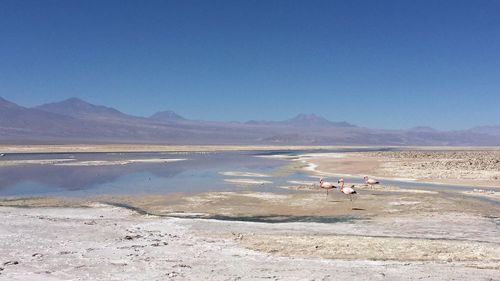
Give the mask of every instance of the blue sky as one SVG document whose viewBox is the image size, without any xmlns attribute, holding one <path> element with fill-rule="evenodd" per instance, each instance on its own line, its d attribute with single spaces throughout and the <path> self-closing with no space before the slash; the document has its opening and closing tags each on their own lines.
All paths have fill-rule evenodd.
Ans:
<svg viewBox="0 0 500 281">
<path fill-rule="evenodd" d="M 32 106 L 76 96 L 93 103 L 108 105 L 130 114 L 146 116 L 160 110 L 171 109 L 188 118 L 229 121 L 244 121 L 252 119 L 282 120 L 301 112 L 318 114 L 335 121 L 344 120 L 362 126 L 381 128 L 408 128 L 419 125 L 427 125 L 441 129 L 458 129 L 481 125 L 500 124 L 500 1 L 445 1 L 433 0 L 411 1 L 402 0 L 388 1 L 273 1 L 269 0 L 195 1 L 116 1 L 112 0 L 56 1 L 0 0 L 0 96 L 24 106 Z"/>
</svg>

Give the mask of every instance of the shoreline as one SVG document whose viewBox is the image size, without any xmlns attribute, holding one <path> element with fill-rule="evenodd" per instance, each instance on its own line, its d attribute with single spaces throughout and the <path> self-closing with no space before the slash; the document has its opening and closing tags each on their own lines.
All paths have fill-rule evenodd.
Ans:
<svg viewBox="0 0 500 281">
<path fill-rule="evenodd" d="M 93 153 L 102 152 L 117 153 L 121 152 L 125 153 L 130 152 L 205 152 L 246 150 L 250 151 L 295 150 L 318 150 L 322 149 L 326 150 L 343 149 L 391 149 L 432 151 L 449 150 L 454 151 L 465 150 L 478 151 L 476 150 L 500 151 L 500 146 L 389 146 L 382 145 L 378 146 L 361 145 L 357 146 L 345 145 L 187 145 L 165 144 L 34 144 L 30 145 L 6 144 L 0 144 L 0 153 Z"/>
<path fill-rule="evenodd" d="M 323 146 L 297 145 L 171 145 L 167 144 L 163 145 L 149 144 L 75 144 L 47 145 L 40 144 L 36 145 L 16 145 L 0 144 L 0 152 L 5 153 L 90 153 L 107 152 L 111 153 L 144 152 L 205 152 L 228 151 L 251 151 L 294 150 L 323 149 L 344 149 L 357 148 L 361 149 L 366 148 L 374 148 L 371 146 L 331 146 L 327 145 Z M 387 146 L 380 146 L 381 148 Z"/>
</svg>

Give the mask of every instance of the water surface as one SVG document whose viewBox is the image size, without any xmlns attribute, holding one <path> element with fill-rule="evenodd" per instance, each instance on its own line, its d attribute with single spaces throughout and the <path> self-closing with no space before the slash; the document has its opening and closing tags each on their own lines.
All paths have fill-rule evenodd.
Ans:
<svg viewBox="0 0 500 281">
<path fill-rule="evenodd" d="M 264 153 L 253 151 L 231 152 L 193 152 L 151 153 L 50 153 L 28 154 L 9 154 L 2 157 L 0 161 L 51 160 L 62 162 L 45 164 L 27 164 L 11 166 L 0 166 L 0 196 L 31 196 L 52 195 L 79 196 L 113 194 L 161 194 L 175 192 L 234 191 L 245 190 L 287 192 L 276 187 L 291 179 L 305 179 L 308 175 L 282 169 L 290 163 L 282 159 L 274 159 L 259 157 Z M 225 176 L 220 173 L 229 171 L 248 172 L 267 174 L 280 173 L 280 177 L 259 178 L 273 183 L 255 185 L 242 185 L 226 182 L 225 179 L 253 179 L 245 177 Z M 125 164 L 103 165 L 64 165 L 70 163 L 94 161 L 155 160 L 159 159 L 186 159 L 182 161 L 149 163 L 145 162 L 138 162 Z M 273 155 L 273 152 L 266 152 L 265 155 Z M 276 154 L 283 153 L 277 150 Z"/>
<path fill-rule="evenodd" d="M 223 152 L 117 153 L 38 153 L 8 154 L 0 158 L 0 161 L 51 160 L 64 161 L 57 164 L 27 164 L 12 166 L 0 166 L 0 196 L 51 196 L 55 195 L 68 196 L 162 194 L 177 192 L 239 191 L 282 192 L 298 192 L 279 187 L 290 186 L 289 181 L 316 181 L 318 177 L 313 177 L 300 167 L 301 163 L 284 158 L 278 156 L 295 156 L 307 153 L 374 151 L 385 151 L 393 148 L 379 148 L 320 150 L 237 151 Z M 456 186 L 387 180 L 383 180 L 384 185 L 395 185 L 401 187 L 444 192 L 449 191 L 469 191 L 475 188 L 471 186 Z M 169 160 L 176 159 L 186 159 L 178 162 L 137 162 L 125 164 L 84 166 L 67 166 L 58 164 L 95 161 L 154 160 L 159 159 Z M 220 174 L 227 171 L 246 172 L 271 175 L 264 178 L 232 176 Z M 226 182 L 227 179 L 267 180 L 271 182 L 257 185 L 244 185 Z M 345 177 L 347 182 L 357 184 L 362 183 L 362 179 Z"/>
</svg>

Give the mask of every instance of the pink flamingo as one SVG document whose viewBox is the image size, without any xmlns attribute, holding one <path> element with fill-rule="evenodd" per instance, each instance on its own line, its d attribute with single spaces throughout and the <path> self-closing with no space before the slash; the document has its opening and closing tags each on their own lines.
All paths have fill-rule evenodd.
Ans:
<svg viewBox="0 0 500 281">
<path fill-rule="evenodd" d="M 364 179 L 365 183 L 369 185 L 370 185 L 371 188 L 373 188 L 373 185 L 379 184 L 379 181 L 377 181 L 374 179 L 368 178 L 368 176 L 365 176 Z"/>
<path fill-rule="evenodd" d="M 328 190 L 331 189 L 336 188 L 337 187 L 333 185 L 333 184 L 329 182 L 325 182 L 323 178 L 322 176 L 320 179 L 320 188 L 325 189 L 326 189 L 326 195 L 328 198 Z"/>
<path fill-rule="evenodd" d="M 352 194 L 357 194 L 357 192 L 352 188 L 354 185 L 351 187 L 344 187 L 344 179 L 342 178 L 340 178 L 338 182 L 341 186 L 340 191 L 341 192 L 349 197 L 350 201 L 352 201 Z"/>
</svg>

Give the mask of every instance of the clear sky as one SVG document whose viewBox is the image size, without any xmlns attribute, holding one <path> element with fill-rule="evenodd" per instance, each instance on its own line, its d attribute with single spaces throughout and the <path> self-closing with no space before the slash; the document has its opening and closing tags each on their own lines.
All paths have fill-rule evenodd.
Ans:
<svg viewBox="0 0 500 281">
<path fill-rule="evenodd" d="M 318 114 L 334 121 L 344 120 L 358 125 L 379 128 L 408 128 L 419 125 L 427 125 L 440 129 L 458 129 L 481 125 L 500 124 L 500 0 L 441 1 L 437 0 L 352 1 L 231 0 L 227 1 L 193 0 L 166 1 L 62 0 L 57 1 L 41 0 L 0 0 L 0 96 L 24 106 L 32 106 L 76 96 L 93 103 L 108 105 L 130 114 L 146 116 L 160 110 L 171 109 L 188 118 L 229 121 L 243 121 L 254 119 L 283 120 L 301 112 Z"/>
</svg>

